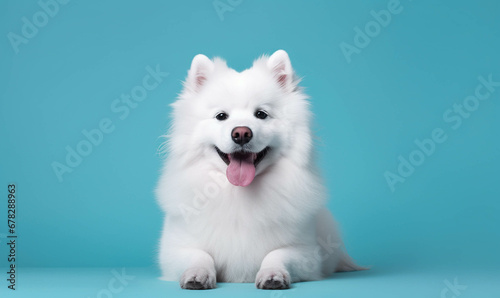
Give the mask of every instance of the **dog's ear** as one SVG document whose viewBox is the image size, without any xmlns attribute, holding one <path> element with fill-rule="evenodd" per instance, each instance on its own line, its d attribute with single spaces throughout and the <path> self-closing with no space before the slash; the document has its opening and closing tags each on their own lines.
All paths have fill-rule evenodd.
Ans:
<svg viewBox="0 0 500 298">
<path fill-rule="evenodd" d="M 191 89 L 195 91 L 199 91 L 201 87 L 205 84 L 208 78 L 213 71 L 214 67 L 214 63 L 209 58 L 202 54 L 198 54 L 193 58 L 190 69 L 188 73 L 187 84 Z"/>
<path fill-rule="evenodd" d="M 270 56 L 268 60 L 267 65 L 272 72 L 276 80 L 281 87 L 287 90 L 293 90 L 293 71 L 289 57 L 287 53 L 283 50 L 278 50 Z"/>
</svg>

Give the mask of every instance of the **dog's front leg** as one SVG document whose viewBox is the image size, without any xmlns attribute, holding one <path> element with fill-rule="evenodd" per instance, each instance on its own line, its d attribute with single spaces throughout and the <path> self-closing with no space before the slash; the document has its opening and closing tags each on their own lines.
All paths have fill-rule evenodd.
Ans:
<svg viewBox="0 0 500 298">
<path fill-rule="evenodd" d="M 169 252 L 169 262 L 164 265 L 169 268 L 180 275 L 179 280 L 181 288 L 197 290 L 202 289 L 211 289 L 216 287 L 216 272 L 213 258 L 205 251 L 198 249 L 188 249 L 184 248 L 180 249 L 174 249 Z"/>
<path fill-rule="evenodd" d="M 272 251 L 266 255 L 257 274 L 255 282 L 256 287 L 260 289 L 285 289 L 289 288 L 291 283 L 294 282 L 309 280 L 316 280 L 321 278 L 321 259 L 317 253 L 318 249 L 313 246 L 302 246 L 298 247 L 286 247 L 277 249 Z"/>
</svg>

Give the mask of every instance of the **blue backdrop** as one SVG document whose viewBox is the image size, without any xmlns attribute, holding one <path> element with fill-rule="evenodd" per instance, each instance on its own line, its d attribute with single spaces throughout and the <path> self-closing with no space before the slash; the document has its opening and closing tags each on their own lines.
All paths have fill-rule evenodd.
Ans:
<svg viewBox="0 0 500 298">
<path fill-rule="evenodd" d="M 192 58 L 198 53 L 225 58 L 233 69 L 244 70 L 261 54 L 285 48 L 311 99 L 314 112 L 320 164 L 331 192 L 329 206 L 340 223 L 348 249 L 359 263 L 377 268 L 445 268 L 451 272 L 436 279 L 454 278 L 454 270 L 491 270 L 500 266 L 500 182 L 500 119 L 500 1 L 413 1 L 409 0 L 345 1 L 72 1 L 41 0 L 0 2 L 0 66 L 0 157 L 1 219 L 7 215 L 7 183 L 17 183 L 17 203 L 18 265 L 22 267 L 116 267 L 153 266 L 163 218 L 153 196 L 161 164 L 158 149 L 168 125 L 169 104 L 175 100 Z M 7 266 L 7 248 L 1 245 L 0 265 Z M 0 239 L 3 243 L 8 232 L 6 222 L 1 220 Z"/>
</svg>

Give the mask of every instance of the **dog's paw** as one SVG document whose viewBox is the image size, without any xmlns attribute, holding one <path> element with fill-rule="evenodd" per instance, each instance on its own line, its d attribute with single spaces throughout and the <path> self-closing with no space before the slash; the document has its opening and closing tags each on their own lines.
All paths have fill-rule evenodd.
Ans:
<svg viewBox="0 0 500 298">
<path fill-rule="evenodd" d="M 266 268 L 260 270 L 257 274 L 255 284 L 257 288 L 262 289 L 286 289 L 290 288 L 291 278 L 290 280 L 290 275 L 287 270 L 280 268 Z"/>
<path fill-rule="evenodd" d="M 180 281 L 180 285 L 182 289 L 200 290 L 205 289 L 210 289 L 215 288 L 216 282 L 216 278 L 215 274 L 210 273 L 207 269 L 203 268 L 190 268 L 185 271 L 182 275 Z"/>
</svg>

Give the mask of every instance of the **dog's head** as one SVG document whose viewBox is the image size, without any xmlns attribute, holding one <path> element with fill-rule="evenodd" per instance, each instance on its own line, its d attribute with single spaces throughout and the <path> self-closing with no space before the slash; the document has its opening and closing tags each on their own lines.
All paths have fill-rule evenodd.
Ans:
<svg viewBox="0 0 500 298">
<path fill-rule="evenodd" d="M 225 172 L 230 183 L 237 186 L 247 186 L 253 181 L 256 175 L 264 174 L 265 170 L 282 160 L 287 160 L 300 167 L 309 162 L 311 141 L 309 127 L 310 115 L 309 106 L 305 96 L 297 85 L 299 80 L 295 76 L 287 53 L 281 49 L 269 57 L 264 56 L 254 62 L 253 66 L 249 69 L 239 72 L 229 68 L 223 60 L 217 58 L 212 60 L 203 55 L 198 55 L 194 57 L 184 85 L 184 89 L 179 98 L 174 104 L 173 116 L 174 120 L 169 145 L 174 158 L 185 158 L 187 162 L 200 159 L 209 163 L 216 169 Z"/>
</svg>

